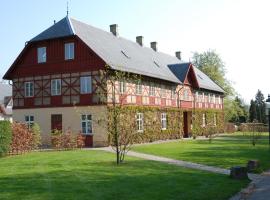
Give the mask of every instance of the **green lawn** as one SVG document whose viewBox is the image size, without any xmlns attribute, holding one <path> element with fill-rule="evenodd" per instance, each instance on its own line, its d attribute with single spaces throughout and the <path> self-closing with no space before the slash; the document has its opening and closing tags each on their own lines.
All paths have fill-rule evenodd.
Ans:
<svg viewBox="0 0 270 200">
<path fill-rule="evenodd" d="M 99 151 L 81 151 L 48 152 L 39 152 L 31 153 L 19 156 L 0 158 L 0 199 L 16 200 L 21 199 L 33 200 L 90 199 L 134 199 L 138 200 L 147 199 L 177 199 L 190 200 L 194 199 L 203 200 L 220 199 L 218 200 L 226 199 L 247 185 L 248 180 L 240 181 L 232 180 L 228 176 L 210 173 L 196 170 L 186 169 L 171 165 L 128 157 L 125 163 L 120 166 L 116 166 L 113 154 Z"/>
<path fill-rule="evenodd" d="M 211 145 L 208 140 L 183 140 L 178 142 L 174 142 L 158 144 L 151 144 L 138 146 L 134 146 L 133 149 L 134 151 L 157 155 L 158 155 L 175 159 L 189 161 L 208 165 L 212 166 L 216 166 L 224 168 L 229 168 L 233 166 L 240 165 L 245 166 L 248 160 L 252 159 L 256 159 L 260 160 L 261 164 L 261 170 L 266 170 L 270 168 L 270 152 L 268 142 L 268 135 L 263 133 L 262 139 L 257 142 L 256 147 L 252 146 L 248 136 L 239 133 L 234 135 L 226 135 L 217 138 L 213 140 Z"/>
</svg>

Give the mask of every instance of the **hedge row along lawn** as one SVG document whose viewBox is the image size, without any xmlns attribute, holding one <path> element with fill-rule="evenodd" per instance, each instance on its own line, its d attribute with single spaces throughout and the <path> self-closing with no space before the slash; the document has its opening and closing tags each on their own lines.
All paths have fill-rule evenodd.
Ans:
<svg viewBox="0 0 270 200">
<path fill-rule="evenodd" d="M 172 142 L 159 144 L 153 144 L 137 146 L 134 146 L 132 150 L 135 151 L 150 154 L 162 156 L 179 160 L 189 161 L 197 163 L 204 164 L 212 166 L 216 166 L 228 169 L 233 166 L 246 166 L 248 160 L 254 159 L 258 159 L 260 162 L 262 168 L 258 171 L 266 170 L 270 168 L 270 149 L 268 143 L 268 134 L 262 134 L 261 139 L 257 141 L 257 143 L 254 147 L 251 143 L 250 136 L 246 133 L 240 133 L 236 134 L 226 134 L 212 140 L 212 144 L 207 140 L 184 140 L 176 142 Z"/>
<path fill-rule="evenodd" d="M 33 200 L 92 199 L 117 199 L 140 200 L 153 199 L 157 200 L 170 199 L 196 200 L 227 199 L 249 183 L 247 180 L 239 181 L 230 179 L 228 176 L 205 172 L 197 170 L 192 170 L 157 162 L 127 157 L 126 163 L 116 167 L 114 154 L 98 151 L 92 151 L 79 150 L 75 151 L 51 152 L 36 152 L 18 156 L 0 158 L 0 200 L 13 200 L 22 199 Z"/>
</svg>

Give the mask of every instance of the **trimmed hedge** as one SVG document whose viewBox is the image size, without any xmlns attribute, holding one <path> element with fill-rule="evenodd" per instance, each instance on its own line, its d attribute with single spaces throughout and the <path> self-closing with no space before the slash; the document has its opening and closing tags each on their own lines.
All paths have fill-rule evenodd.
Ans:
<svg viewBox="0 0 270 200">
<path fill-rule="evenodd" d="M 10 149 L 10 145 L 12 141 L 12 134 L 11 123 L 8 121 L 0 121 L 0 157 L 3 156 L 5 156 L 8 152 L 9 154 Z"/>
</svg>

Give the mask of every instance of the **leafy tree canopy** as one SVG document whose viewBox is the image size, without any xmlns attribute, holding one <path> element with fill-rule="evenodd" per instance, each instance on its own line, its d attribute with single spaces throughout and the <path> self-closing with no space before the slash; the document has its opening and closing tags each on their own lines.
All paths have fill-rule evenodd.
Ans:
<svg viewBox="0 0 270 200">
<path fill-rule="evenodd" d="M 194 65 L 206 74 L 214 81 L 220 86 L 223 88 L 227 95 L 233 95 L 235 92 L 234 88 L 231 85 L 230 81 L 227 80 L 225 76 L 226 74 L 226 70 L 225 65 L 218 53 L 214 50 L 208 50 L 208 51 L 201 53 L 196 52 L 193 54 L 192 61 L 193 65 Z"/>
</svg>

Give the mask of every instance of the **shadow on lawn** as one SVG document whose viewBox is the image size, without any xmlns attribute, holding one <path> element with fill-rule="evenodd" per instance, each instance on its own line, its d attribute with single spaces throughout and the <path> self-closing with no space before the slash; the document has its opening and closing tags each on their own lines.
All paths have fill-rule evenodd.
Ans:
<svg viewBox="0 0 270 200">
<path fill-rule="evenodd" d="M 134 199 L 138 200 L 143 199 L 187 199 L 191 200 L 202 199 L 226 199 L 246 185 L 248 181 L 238 181 L 232 180 L 225 176 L 221 175 L 186 169 L 159 163 L 141 160 L 128 160 L 125 164 L 118 166 L 109 161 L 85 163 L 72 163 L 68 166 L 62 165 L 62 169 L 58 166 L 55 167 L 52 162 L 47 166 L 37 166 L 20 171 L 22 166 L 17 166 L 18 170 L 13 174 L 0 177 L 0 200 L 9 199 L 38 199 L 42 200 L 49 199 L 55 199 L 59 200 L 64 199 Z M 222 192 L 219 191 L 222 187 Z"/>
</svg>

